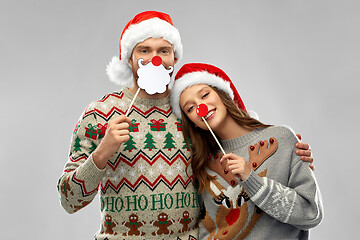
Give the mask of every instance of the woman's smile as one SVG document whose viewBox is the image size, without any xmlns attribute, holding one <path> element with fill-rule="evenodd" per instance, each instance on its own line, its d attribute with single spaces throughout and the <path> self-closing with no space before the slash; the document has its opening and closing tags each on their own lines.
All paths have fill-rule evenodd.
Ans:
<svg viewBox="0 0 360 240">
<path fill-rule="evenodd" d="M 213 118 L 215 114 L 216 109 L 211 109 L 213 110 L 208 111 L 207 115 L 204 117 L 206 120 L 209 120 Z"/>
</svg>

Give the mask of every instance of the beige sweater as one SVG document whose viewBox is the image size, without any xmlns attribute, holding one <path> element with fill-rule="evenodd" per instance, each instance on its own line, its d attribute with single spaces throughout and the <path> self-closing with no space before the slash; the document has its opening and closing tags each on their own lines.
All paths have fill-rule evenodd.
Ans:
<svg viewBox="0 0 360 240">
<path fill-rule="evenodd" d="M 89 205 L 99 191 L 100 196 L 101 228 L 95 235 L 95 239 L 191 239 L 198 236 L 198 230 L 195 225 L 198 214 L 198 203 L 192 180 L 192 173 L 190 167 L 187 175 L 185 169 L 190 153 L 185 145 L 181 130 L 181 122 L 172 112 L 169 102 L 169 97 L 161 99 L 145 99 L 137 98 L 128 116 L 133 121 L 130 130 L 130 140 L 122 145 L 118 151 L 109 161 L 105 169 L 101 170 L 97 168 L 92 159 L 92 152 L 104 137 L 107 122 L 120 114 L 124 114 L 133 98 L 132 94 L 126 88 L 121 91 L 106 95 L 100 100 L 92 103 L 85 110 L 77 124 L 72 137 L 70 155 L 58 184 L 58 190 L 63 208 L 69 213 L 73 213 Z"/>
</svg>

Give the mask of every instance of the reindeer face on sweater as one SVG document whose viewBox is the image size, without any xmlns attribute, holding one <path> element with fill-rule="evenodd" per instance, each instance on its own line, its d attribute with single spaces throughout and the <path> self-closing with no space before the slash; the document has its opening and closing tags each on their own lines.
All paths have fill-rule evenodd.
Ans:
<svg viewBox="0 0 360 240">
<path fill-rule="evenodd" d="M 235 194 L 234 194 L 236 190 L 231 192 L 232 188 L 232 186 L 225 190 L 224 188 L 221 192 L 218 188 L 217 188 L 215 184 L 211 183 L 211 187 L 212 191 L 216 191 L 218 193 L 214 198 L 214 202 L 219 205 L 219 206 L 222 210 L 223 211 L 221 212 L 226 214 L 226 218 L 224 215 L 226 221 L 226 225 L 230 226 L 234 224 L 240 217 L 240 215 L 244 215 L 247 211 L 247 205 L 243 204 L 250 199 L 249 198 L 243 189 L 239 195 Z M 239 188 L 238 184 L 235 188 Z M 241 207 L 244 205 L 243 209 Z"/>
<path fill-rule="evenodd" d="M 250 199 L 240 184 L 235 185 L 236 179 L 230 174 L 224 173 L 224 167 L 220 164 L 219 159 L 215 159 L 213 163 L 210 164 L 209 168 L 218 174 L 229 184 L 228 187 L 224 187 L 216 180 L 210 181 L 208 188 L 212 197 L 213 201 L 217 206 L 216 216 L 210 216 L 208 212 L 202 222 L 204 226 L 210 234 L 209 239 L 243 239 L 248 236 L 255 225 L 264 213 L 263 211 L 251 202 L 249 202 Z M 277 147 L 277 141 L 274 137 L 267 141 L 261 141 L 257 144 L 248 147 L 249 155 L 249 160 L 248 164 L 255 172 L 264 161 L 276 151 Z M 257 174 L 261 177 L 265 177 L 267 173 L 267 169 Z"/>
<path fill-rule="evenodd" d="M 248 206 L 248 200 L 250 199 L 246 193 L 239 184 L 234 187 L 230 186 L 228 188 L 224 188 L 218 181 L 214 180 L 210 182 L 210 192 L 213 197 L 214 203 L 218 205 L 218 210 L 216 216 L 215 222 L 209 217 L 208 212 L 203 221 L 203 224 L 210 233 L 213 239 L 234 239 L 240 232 L 242 237 L 240 239 L 247 236 L 263 214 L 263 213 L 259 208 L 252 204 Z M 266 170 L 262 174 L 266 174 Z M 216 233 L 216 228 L 218 229 Z"/>
</svg>

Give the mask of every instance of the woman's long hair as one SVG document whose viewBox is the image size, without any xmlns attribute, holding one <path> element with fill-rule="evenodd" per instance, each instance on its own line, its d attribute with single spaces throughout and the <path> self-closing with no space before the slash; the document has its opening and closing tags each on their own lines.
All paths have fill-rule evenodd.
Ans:
<svg viewBox="0 0 360 240">
<path fill-rule="evenodd" d="M 191 164 L 192 171 L 198 186 L 198 192 L 200 193 L 205 190 L 209 190 L 207 182 L 216 178 L 207 174 L 206 170 L 212 155 L 218 153 L 219 148 L 210 131 L 195 127 L 195 125 L 186 115 L 182 110 L 182 130 L 186 143 L 191 150 L 191 157 L 186 168 Z M 210 86 L 219 96 L 226 107 L 229 115 L 240 125 L 248 127 L 252 129 L 271 126 L 270 125 L 266 125 L 255 119 L 250 117 L 248 113 L 238 108 L 237 106 L 227 93 L 215 87 Z"/>
</svg>

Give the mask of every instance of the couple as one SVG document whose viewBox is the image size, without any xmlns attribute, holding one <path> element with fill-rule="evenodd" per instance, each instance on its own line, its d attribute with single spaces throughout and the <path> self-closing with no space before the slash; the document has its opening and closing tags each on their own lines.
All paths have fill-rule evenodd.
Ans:
<svg viewBox="0 0 360 240">
<path fill-rule="evenodd" d="M 58 183 L 58 189 L 62 206 L 68 213 L 73 213 L 87 206 L 100 191 L 101 227 L 94 239 L 257 239 L 308 238 L 308 228 L 316 226 L 322 219 L 321 199 L 311 168 L 312 157 L 308 144 L 299 143 L 292 131 L 284 127 L 269 126 L 249 117 L 239 95 L 227 75 L 217 67 L 205 64 L 186 64 L 178 71 L 171 96 L 168 87 L 165 92 L 151 95 L 141 89 L 127 117 L 125 115 L 138 87 L 137 80 L 138 61 L 141 57 L 146 63 L 156 56 L 160 56 L 165 66 L 174 66 L 183 54 L 179 31 L 174 27 L 170 16 L 160 12 L 149 11 L 138 14 L 125 27 L 121 36 L 119 57 L 110 62 L 107 72 L 111 80 L 121 85 L 132 84 L 129 88 L 125 87 L 118 91 L 107 95 L 87 107 L 77 123 L 73 133 L 69 157 Z M 221 142 L 226 154 L 222 154 L 200 117 L 196 115 L 196 107 L 201 103 L 206 104 L 210 110 L 206 118 Z M 299 156 L 294 154 L 298 146 Z M 310 167 L 305 162 L 310 162 Z"/>
</svg>

